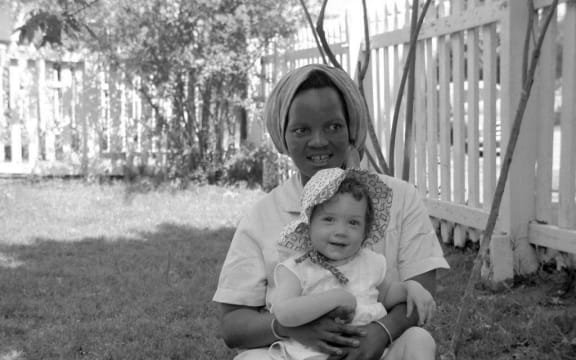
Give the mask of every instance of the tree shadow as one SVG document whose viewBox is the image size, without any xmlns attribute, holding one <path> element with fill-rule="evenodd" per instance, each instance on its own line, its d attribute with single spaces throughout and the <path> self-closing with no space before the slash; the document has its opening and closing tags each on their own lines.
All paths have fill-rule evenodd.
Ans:
<svg viewBox="0 0 576 360">
<path fill-rule="evenodd" d="M 0 267 L 0 318 L 5 319 L 0 324 L 0 352 L 22 351 L 24 358 L 75 358 L 82 356 L 93 358 L 124 359 L 192 358 L 197 359 L 231 358 L 233 354 L 222 342 L 219 331 L 219 308 L 211 299 L 217 285 L 218 275 L 234 230 L 230 227 L 211 230 L 170 223 L 157 225 L 156 230 L 137 233 L 138 238 L 85 237 L 75 241 L 38 238 L 30 245 L 0 245 L 0 253 L 22 263 L 16 267 Z"/>
</svg>

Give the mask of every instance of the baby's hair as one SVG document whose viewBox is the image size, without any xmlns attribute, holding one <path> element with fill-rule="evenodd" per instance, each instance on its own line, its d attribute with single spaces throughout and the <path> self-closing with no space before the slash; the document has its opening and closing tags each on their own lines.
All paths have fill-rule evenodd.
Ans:
<svg viewBox="0 0 576 360">
<path fill-rule="evenodd" d="M 365 184 L 354 178 L 347 178 L 342 181 L 339 187 L 336 194 L 351 194 L 354 199 L 358 201 L 365 199 L 367 200 L 366 223 L 366 234 L 369 228 L 372 223 L 374 215 L 373 207 L 368 188 Z"/>
</svg>

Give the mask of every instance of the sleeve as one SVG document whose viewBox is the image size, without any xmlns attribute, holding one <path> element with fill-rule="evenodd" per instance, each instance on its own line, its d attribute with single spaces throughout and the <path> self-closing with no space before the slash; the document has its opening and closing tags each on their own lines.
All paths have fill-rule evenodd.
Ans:
<svg viewBox="0 0 576 360">
<path fill-rule="evenodd" d="M 382 254 L 370 250 L 366 250 L 367 254 L 368 254 L 369 258 L 368 262 L 370 270 L 369 274 L 373 274 L 375 283 L 376 286 L 380 286 L 384 281 L 386 276 L 387 270 L 387 264 L 386 257 Z"/>
<path fill-rule="evenodd" d="M 379 274 L 380 274 L 377 285 L 381 285 L 384 281 L 386 276 L 387 264 L 386 257 L 381 254 L 376 254 L 381 258 L 379 262 Z"/>
<path fill-rule="evenodd" d="M 402 212 L 403 216 L 399 236 L 400 240 L 398 256 L 398 266 L 400 279 L 405 280 L 418 275 L 440 268 L 450 268 L 444 257 L 442 249 L 433 227 L 427 210 L 419 194 L 411 184 L 406 183 L 406 187 Z"/>
<path fill-rule="evenodd" d="M 274 273 L 274 281 L 276 285 L 277 286 L 278 286 L 277 271 L 279 267 L 283 267 L 292 272 L 299 281 L 301 286 L 303 285 L 302 278 L 300 274 L 297 270 L 296 267 L 296 263 L 294 258 L 290 258 L 286 260 L 279 263 L 275 266 Z"/>
<path fill-rule="evenodd" d="M 259 237 L 256 232 L 258 220 L 258 212 L 254 210 L 245 217 L 241 221 L 233 237 L 220 274 L 217 289 L 213 297 L 213 301 L 221 303 L 250 306 L 264 306 L 267 287 L 266 267 L 261 245 L 257 240 Z"/>
</svg>

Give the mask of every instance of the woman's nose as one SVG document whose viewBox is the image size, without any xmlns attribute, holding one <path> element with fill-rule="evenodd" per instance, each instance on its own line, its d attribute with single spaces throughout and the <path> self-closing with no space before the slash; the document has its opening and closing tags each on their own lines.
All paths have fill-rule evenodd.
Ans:
<svg viewBox="0 0 576 360">
<path fill-rule="evenodd" d="M 309 144 L 311 146 L 313 146 L 318 147 L 327 145 L 328 142 L 325 134 L 321 131 L 313 131 L 312 134 Z"/>
</svg>

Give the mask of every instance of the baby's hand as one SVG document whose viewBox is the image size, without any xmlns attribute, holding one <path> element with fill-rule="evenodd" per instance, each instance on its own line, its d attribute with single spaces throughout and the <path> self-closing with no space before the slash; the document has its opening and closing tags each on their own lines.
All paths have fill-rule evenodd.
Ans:
<svg viewBox="0 0 576 360">
<path fill-rule="evenodd" d="M 327 314 L 327 316 L 335 321 L 336 323 L 341 324 L 346 324 L 350 323 L 353 319 L 355 314 L 355 308 L 346 306 L 339 306 Z"/>
<path fill-rule="evenodd" d="M 356 297 L 349 292 L 343 289 L 331 289 L 333 290 L 328 290 L 328 291 L 335 301 L 338 305 L 338 306 L 343 307 L 355 309 L 356 307 Z"/>
<path fill-rule="evenodd" d="M 415 306 L 418 313 L 418 325 L 422 326 L 423 325 L 430 322 L 434 313 L 436 308 L 436 304 L 431 294 L 418 282 L 411 280 L 404 281 L 407 293 L 407 318 L 411 315 Z"/>
</svg>

